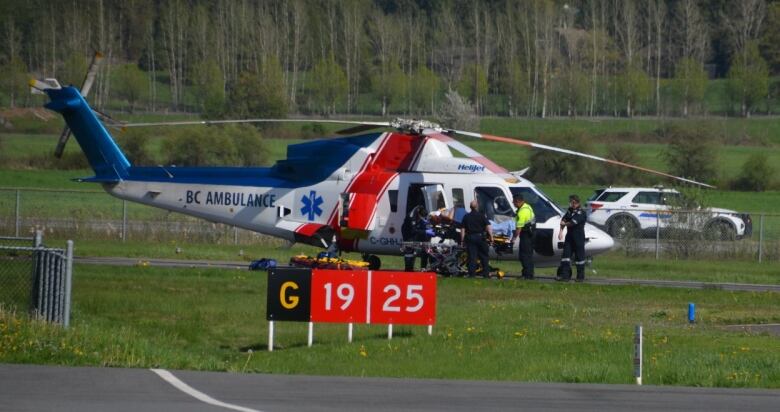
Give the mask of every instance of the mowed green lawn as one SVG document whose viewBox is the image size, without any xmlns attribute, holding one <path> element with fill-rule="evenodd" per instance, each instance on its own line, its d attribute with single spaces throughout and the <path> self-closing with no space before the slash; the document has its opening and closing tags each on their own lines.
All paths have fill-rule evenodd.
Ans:
<svg viewBox="0 0 780 412">
<path fill-rule="evenodd" d="M 346 342 L 346 325 L 315 325 L 315 346 L 306 348 L 306 324 L 277 322 L 274 353 L 267 352 L 267 323 L 265 319 L 266 273 L 196 268 L 176 269 L 76 265 L 74 278 L 72 327 L 68 331 L 31 322 L 0 309 L 0 362 L 210 370 L 296 374 L 502 380 L 553 382 L 632 383 L 633 330 L 636 323 L 644 325 L 644 380 L 645 384 L 736 387 L 780 387 L 780 344 L 776 336 L 727 331 L 726 324 L 780 322 L 780 301 L 775 293 L 756 293 L 638 287 L 612 287 L 583 284 L 545 284 L 536 282 L 452 279 L 438 280 L 437 322 L 430 337 L 423 327 L 395 326 L 393 340 L 387 340 L 385 326 L 356 325 L 354 343 Z M 685 318 L 688 301 L 697 303 L 698 322 L 690 326 Z"/>
</svg>

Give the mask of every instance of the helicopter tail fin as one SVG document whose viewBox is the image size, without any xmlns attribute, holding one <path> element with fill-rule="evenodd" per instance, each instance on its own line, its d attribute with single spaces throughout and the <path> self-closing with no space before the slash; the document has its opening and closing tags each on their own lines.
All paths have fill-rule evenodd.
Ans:
<svg viewBox="0 0 780 412">
<path fill-rule="evenodd" d="M 77 88 L 70 87 L 43 87 L 41 91 L 45 92 L 51 100 L 45 107 L 61 114 L 68 126 L 72 131 L 79 145 L 86 156 L 91 167 L 95 173 L 93 180 L 103 182 L 121 181 L 128 176 L 128 170 L 131 165 L 112 137 L 98 119 Z"/>
</svg>

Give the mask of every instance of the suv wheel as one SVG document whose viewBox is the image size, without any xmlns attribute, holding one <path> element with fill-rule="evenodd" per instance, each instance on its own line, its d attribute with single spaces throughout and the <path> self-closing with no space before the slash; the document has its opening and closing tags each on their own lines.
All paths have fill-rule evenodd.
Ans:
<svg viewBox="0 0 780 412">
<path fill-rule="evenodd" d="M 705 237 L 710 240 L 719 241 L 731 241 L 735 240 L 737 236 L 735 228 L 729 223 L 721 220 L 717 220 L 708 224 L 705 228 Z"/>
<path fill-rule="evenodd" d="M 635 220 L 628 216 L 624 215 L 619 215 L 612 219 L 608 226 L 608 232 L 611 237 L 618 239 L 624 239 L 637 237 L 639 227 Z"/>
</svg>

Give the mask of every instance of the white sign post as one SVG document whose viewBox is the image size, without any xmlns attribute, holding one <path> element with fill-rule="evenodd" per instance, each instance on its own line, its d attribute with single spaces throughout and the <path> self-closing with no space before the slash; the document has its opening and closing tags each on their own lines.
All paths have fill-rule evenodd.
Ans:
<svg viewBox="0 0 780 412">
<path fill-rule="evenodd" d="M 634 346 L 634 357 L 633 361 L 634 365 L 634 376 L 635 376 L 637 385 L 642 385 L 642 356 L 643 330 L 641 325 L 637 325 L 635 329 Z"/>
</svg>

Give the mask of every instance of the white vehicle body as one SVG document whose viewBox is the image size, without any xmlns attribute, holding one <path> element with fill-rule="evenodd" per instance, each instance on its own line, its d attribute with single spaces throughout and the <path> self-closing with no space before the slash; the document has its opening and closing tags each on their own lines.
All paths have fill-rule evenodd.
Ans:
<svg viewBox="0 0 780 412">
<path fill-rule="evenodd" d="M 752 223 L 749 215 L 730 210 L 718 208 L 705 208 L 694 210 L 683 210 L 678 206 L 682 195 L 675 189 L 639 187 L 610 187 L 597 190 L 590 198 L 587 206 L 589 222 L 607 231 L 611 236 L 620 238 L 650 232 L 654 233 L 656 229 L 673 229 L 700 232 L 715 239 L 724 240 L 739 239 L 752 233 Z"/>
</svg>

